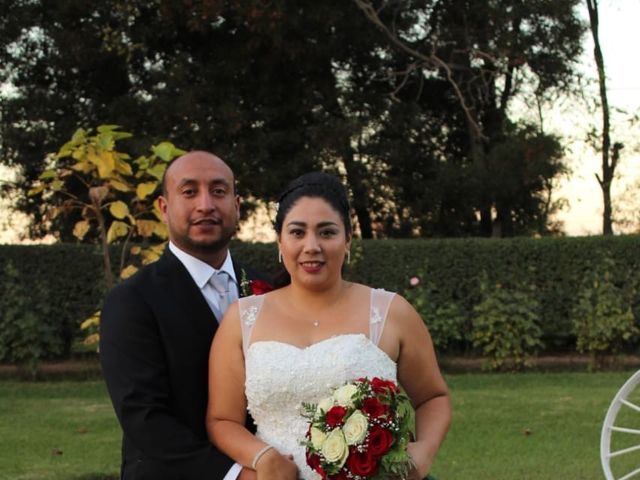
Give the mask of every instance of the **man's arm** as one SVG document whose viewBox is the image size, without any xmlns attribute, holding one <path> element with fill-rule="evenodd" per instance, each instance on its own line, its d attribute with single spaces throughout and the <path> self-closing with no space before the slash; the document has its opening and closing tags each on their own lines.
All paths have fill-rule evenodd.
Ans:
<svg viewBox="0 0 640 480">
<path fill-rule="evenodd" d="M 150 307 L 145 303 L 141 294 L 130 284 L 121 284 L 110 293 L 104 304 L 101 317 L 100 355 L 103 373 L 115 411 L 126 437 L 144 456 L 145 461 L 158 464 L 162 478 L 171 478 L 173 469 L 180 478 L 201 480 L 203 474 L 218 475 L 221 479 L 232 464 L 231 460 L 219 452 L 207 441 L 199 438 L 175 416 L 171 406 L 169 378 L 162 341 Z"/>
</svg>

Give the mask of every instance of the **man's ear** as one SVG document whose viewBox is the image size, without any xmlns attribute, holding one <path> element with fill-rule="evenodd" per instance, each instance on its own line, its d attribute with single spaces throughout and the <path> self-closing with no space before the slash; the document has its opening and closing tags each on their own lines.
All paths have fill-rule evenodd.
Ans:
<svg viewBox="0 0 640 480">
<path fill-rule="evenodd" d="M 165 223 L 167 222 L 166 212 L 167 210 L 167 201 L 165 197 L 161 195 L 162 196 L 159 196 L 157 200 L 158 204 L 158 207 L 161 213 Z"/>
</svg>

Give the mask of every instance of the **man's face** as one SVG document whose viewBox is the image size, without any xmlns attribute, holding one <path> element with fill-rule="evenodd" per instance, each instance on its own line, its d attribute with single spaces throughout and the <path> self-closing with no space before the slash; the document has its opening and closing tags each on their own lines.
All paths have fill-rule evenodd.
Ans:
<svg viewBox="0 0 640 480">
<path fill-rule="evenodd" d="M 175 160 L 166 172 L 166 194 L 160 197 L 159 206 L 168 227 L 170 240 L 184 251 L 196 257 L 206 261 L 213 255 L 222 252 L 226 253 L 226 249 L 231 238 L 235 232 L 239 216 L 239 199 L 235 194 L 233 173 L 225 163 L 214 155 L 204 152 L 191 152 Z"/>
</svg>

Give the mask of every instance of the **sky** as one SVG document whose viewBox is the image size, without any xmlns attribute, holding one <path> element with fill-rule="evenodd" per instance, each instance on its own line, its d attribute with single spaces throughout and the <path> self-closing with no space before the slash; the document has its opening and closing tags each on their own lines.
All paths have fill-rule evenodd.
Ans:
<svg viewBox="0 0 640 480">
<path fill-rule="evenodd" d="M 564 222 L 567 235 L 589 235 L 602 233 L 602 194 L 595 175 L 601 171 L 601 157 L 585 145 L 586 125 L 594 124 L 601 128 L 601 116 L 589 117 L 584 110 L 574 105 L 566 105 L 555 113 L 551 125 L 564 136 L 574 139 L 569 145 L 569 165 L 572 170 L 570 178 L 563 180 L 557 193 L 568 200 L 568 208 L 557 217 Z M 600 24 L 599 34 L 607 78 L 608 99 L 612 111 L 619 109 L 640 115 L 640 63 L 636 57 L 633 39 L 637 37 L 638 21 L 640 17 L 640 0 L 599 0 Z M 616 128 L 611 135 L 612 141 L 622 140 L 626 147 L 621 152 L 621 162 L 612 189 L 614 201 L 621 209 L 618 216 L 630 215 L 638 208 L 630 203 L 634 184 L 640 181 L 640 123 L 631 127 L 623 122 L 624 115 L 613 113 L 612 122 Z M 589 31 L 582 61 L 584 71 L 595 78 L 597 73 L 593 56 L 593 41 Z M 615 232 L 633 231 L 632 228 L 613 227 Z M 585 18 L 589 18 L 584 4 Z"/>
<path fill-rule="evenodd" d="M 623 123 L 624 115 L 615 113 L 618 109 L 640 115 L 640 64 L 634 51 L 632 42 L 637 31 L 640 17 L 640 0 L 600 0 L 600 40 L 604 58 L 610 107 L 613 111 L 612 122 L 615 129 L 612 133 L 612 141 L 623 141 L 622 159 L 612 189 L 614 205 L 620 205 L 619 217 L 634 215 L 640 202 L 640 188 L 634 189 L 635 183 L 640 183 L 640 123 L 632 126 Z M 570 236 L 595 235 L 602 232 L 602 194 L 595 176 L 601 169 L 601 158 L 583 142 L 589 125 L 601 126 L 601 115 L 592 116 L 575 102 L 562 104 L 552 111 L 545 113 L 545 130 L 555 132 L 567 140 L 567 163 L 571 170 L 571 175 L 560 180 L 554 199 L 565 198 L 568 206 L 556 216 L 564 223 L 564 231 Z M 0 243 L 17 243 L 21 220 L 20 216 L 8 213 L 4 207 L 7 200 L 0 199 Z M 581 62 L 584 73 L 595 79 L 597 74 L 593 54 L 593 43 L 590 32 L 585 38 L 585 49 Z M 13 174 L 0 164 L 0 181 L 13 180 Z M 617 226 L 613 231 L 620 233 L 633 231 L 635 227 L 624 228 Z M 251 236 L 252 225 L 247 225 L 243 237 Z M 586 5 L 583 1 L 584 16 L 588 19 Z"/>
</svg>

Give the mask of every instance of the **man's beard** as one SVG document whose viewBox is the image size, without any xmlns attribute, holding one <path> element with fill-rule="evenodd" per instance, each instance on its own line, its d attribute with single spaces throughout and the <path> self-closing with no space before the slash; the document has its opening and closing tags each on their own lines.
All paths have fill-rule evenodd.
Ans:
<svg viewBox="0 0 640 480">
<path fill-rule="evenodd" d="M 229 227 L 222 227 L 219 238 L 210 240 L 198 241 L 192 239 L 189 235 L 185 235 L 182 240 L 187 245 L 194 251 L 209 254 L 217 252 L 227 247 L 231 239 L 234 235 L 236 231 L 235 225 L 233 228 Z"/>
</svg>

